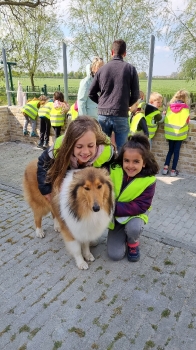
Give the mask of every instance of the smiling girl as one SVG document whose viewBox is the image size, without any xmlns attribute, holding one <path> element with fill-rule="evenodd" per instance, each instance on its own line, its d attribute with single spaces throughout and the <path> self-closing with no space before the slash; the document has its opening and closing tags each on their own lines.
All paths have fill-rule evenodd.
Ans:
<svg viewBox="0 0 196 350">
<path fill-rule="evenodd" d="M 112 159 L 114 153 L 114 149 L 109 138 L 102 130 L 98 122 L 94 119 L 88 116 L 78 116 L 75 120 L 71 121 L 67 128 L 65 135 L 63 135 L 57 138 L 54 145 L 42 153 L 42 154 L 38 159 L 38 166 L 37 175 L 39 190 L 49 201 L 53 185 L 59 189 L 68 169 L 80 169 L 88 166 L 101 167 Z"/>
<path fill-rule="evenodd" d="M 112 164 L 110 168 L 110 175 L 114 185 L 115 197 L 116 201 L 113 222 L 110 223 L 108 234 L 107 245 L 108 256 L 113 260 L 121 260 L 125 255 L 127 249 L 127 257 L 129 261 L 134 262 L 138 261 L 140 259 L 139 238 L 144 226 L 148 221 L 148 212 L 150 211 L 152 201 L 155 191 L 156 180 L 155 176 L 158 172 L 158 165 L 153 155 L 150 151 L 150 146 L 146 136 L 140 134 L 136 134 L 128 140 L 122 148 L 118 156 Z"/>
</svg>

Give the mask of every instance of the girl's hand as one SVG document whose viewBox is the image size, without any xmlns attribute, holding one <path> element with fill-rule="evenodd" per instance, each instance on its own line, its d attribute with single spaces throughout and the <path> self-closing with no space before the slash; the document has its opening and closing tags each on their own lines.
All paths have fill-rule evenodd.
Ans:
<svg viewBox="0 0 196 350">
<path fill-rule="evenodd" d="M 50 202 L 51 202 L 51 193 L 49 194 L 44 195 L 45 198 Z"/>
</svg>

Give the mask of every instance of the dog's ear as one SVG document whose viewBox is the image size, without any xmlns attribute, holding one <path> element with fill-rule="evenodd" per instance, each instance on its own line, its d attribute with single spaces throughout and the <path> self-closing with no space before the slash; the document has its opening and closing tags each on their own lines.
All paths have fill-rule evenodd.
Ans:
<svg viewBox="0 0 196 350">
<path fill-rule="evenodd" d="M 107 169 L 106 168 L 102 168 L 100 169 L 104 176 L 109 176 L 109 173 Z"/>
</svg>

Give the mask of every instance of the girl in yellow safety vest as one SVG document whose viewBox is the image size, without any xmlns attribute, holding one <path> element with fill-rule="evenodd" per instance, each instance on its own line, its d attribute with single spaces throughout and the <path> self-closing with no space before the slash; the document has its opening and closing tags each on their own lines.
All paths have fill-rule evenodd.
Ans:
<svg viewBox="0 0 196 350">
<path fill-rule="evenodd" d="M 150 145 L 146 136 L 139 134 L 134 134 L 124 145 L 119 154 L 110 167 L 110 175 L 114 185 L 115 198 L 116 202 L 113 220 L 110 224 L 109 227 L 107 242 L 107 249 L 108 255 L 111 259 L 116 261 L 122 259 L 125 255 L 127 250 L 127 257 L 129 261 L 134 262 L 138 261 L 140 259 L 139 238 L 144 226 L 148 221 L 148 213 L 151 208 L 151 203 L 155 192 L 156 178 L 155 176 L 158 172 L 158 165 L 153 155 L 150 151 Z"/>
<path fill-rule="evenodd" d="M 55 138 L 59 137 L 61 132 L 61 127 L 64 126 L 66 117 L 66 115 L 70 107 L 68 103 L 65 101 L 64 100 L 64 96 L 62 92 L 58 91 L 56 91 L 53 96 L 54 103 L 50 112 L 50 119 L 51 125 L 53 128 L 55 132 Z"/>
<path fill-rule="evenodd" d="M 23 135 L 25 136 L 29 135 L 29 131 L 27 130 L 29 122 L 30 123 L 31 123 L 32 130 L 30 134 L 31 137 L 38 137 L 38 135 L 36 133 L 36 121 L 38 114 L 38 109 L 40 108 L 40 104 L 42 100 L 43 102 L 43 96 L 38 97 L 40 98 L 36 98 L 36 97 L 30 100 L 28 100 L 26 104 L 22 107 L 21 111 L 23 114 L 25 118 L 23 129 Z"/>
<path fill-rule="evenodd" d="M 190 100 L 189 93 L 184 90 L 178 90 L 173 97 L 170 102 L 164 121 L 164 125 L 165 137 L 169 143 L 169 148 L 162 173 L 163 175 L 167 175 L 169 171 L 169 167 L 172 155 L 174 155 L 173 160 L 172 169 L 170 175 L 173 177 L 178 175 L 178 170 L 176 169 L 179 157 L 180 150 L 183 140 L 187 139 L 188 129 L 188 124 L 190 120 L 189 114 L 190 114 L 189 106 Z"/>
<path fill-rule="evenodd" d="M 78 116 L 75 120 L 70 121 L 65 134 L 56 139 L 55 144 L 48 149 L 46 149 L 38 159 L 38 166 L 37 175 L 39 190 L 49 201 L 52 188 L 53 185 L 59 189 L 66 174 L 67 170 L 83 168 L 88 166 L 101 167 L 112 159 L 114 154 L 114 149 L 109 138 L 102 130 L 98 122 L 93 118 L 89 116 Z"/>
</svg>

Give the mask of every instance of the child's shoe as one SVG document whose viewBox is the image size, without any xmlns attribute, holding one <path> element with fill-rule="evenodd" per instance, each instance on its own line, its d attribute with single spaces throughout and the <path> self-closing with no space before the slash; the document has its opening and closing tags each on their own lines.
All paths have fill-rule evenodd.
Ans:
<svg viewBox="0 0 196 350">
<path fill-rule="evenodd" d="M 43 149 L 47 149 L 49 145 L 48 144 L 48 143 L 44 141 L 43 145 Z"/>
<path fill-rule="evenodd" d="M 140 260 L 140 255 L 139 242 L 138 242 L 134 244 L 127 244 L 127 255 L 128 261 L 132 262 L 136 262 Z"/>
<path fill-rule="evenodd" d="M 162 171 L 162 175 L 167 175 L 168 173 L 168 168 L 164 167 Z"/>
<path fill-rule="evenodd" d="M 31 132 L 30 136 L 33 137 L 38 137 L 38 136 L 35 132 Z"/>
<path fill-rule="evenodd" d="M 172 170 L 170 174 L 171 178 L 172 177 L 178 176 L 179 173 L 178 170 Z"/>
<path fill-rule="evenodd" d="M 29 135 L 29 133 L 26 129 L 25 131 L 24 129 L 23 134 L 25 136 Z"/>
<path fill-rule="evenodd" d="M 37 144 L 37 148 L 43 149 L 43 143 L 41 141 Z"/>
</svg>

